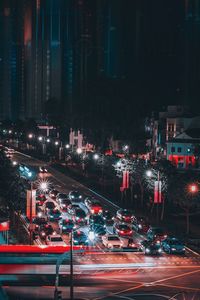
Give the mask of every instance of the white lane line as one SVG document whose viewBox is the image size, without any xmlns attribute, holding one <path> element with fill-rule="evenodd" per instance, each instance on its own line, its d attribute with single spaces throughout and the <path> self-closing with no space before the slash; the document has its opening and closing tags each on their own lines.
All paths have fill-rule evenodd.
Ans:
<svg viewBox="0 0 200 300">
<path fill-rule="evenodd" d="M 190 252 L 191 252 L 197 256 L 200 256 L 200 254 L 196 252 L 190 248 L 188 247 L 184 247 Z"/>
</svg>

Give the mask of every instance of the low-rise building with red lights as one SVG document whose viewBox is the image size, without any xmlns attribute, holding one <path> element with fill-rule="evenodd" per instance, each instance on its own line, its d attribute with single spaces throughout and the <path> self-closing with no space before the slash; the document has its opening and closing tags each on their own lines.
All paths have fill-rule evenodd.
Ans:
<svg viewBox="0 0 200 300">
<path fill-rule="evenodd" d="M 197 129 L 191 129 L 184 132 L 178 135 L 174 138 L 167 142 L 167 159 L 173 163 L 177 168 L 182 169 L 198 168 L 199 167 L 200 147 L 200 130 L 199 128 Z"/>
</svg>

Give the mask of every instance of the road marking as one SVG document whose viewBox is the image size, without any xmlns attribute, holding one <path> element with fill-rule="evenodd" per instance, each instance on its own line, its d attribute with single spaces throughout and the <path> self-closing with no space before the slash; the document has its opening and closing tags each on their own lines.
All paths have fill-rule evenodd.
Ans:
<svg viewBox="0 0 200 300">
<path fill-rule="evenodd" d="M 163 279 L 158 280 L 153 282 L 153 284 L 155 284 L 166 281 L 182 277 L 196 273 L 200 272 L 200 268 L 199 270 L 192 271 L 182 274 L 174 276 L 173 276 Z"/>
<path fill-rule="evenodd" d="M 110 294 L 110 296 L 120 295 L 119 294 L 134 290 L 138 289 L 144 286 L 142 285 L 144 284 L 138 284 L 140 285 L 130 288 L 117 292 L 113 293 L 109 293 L 109 295 L 105 296 L 96 298 L 93 300 L 99 300 L 107 298 Z"/>
<path fill-rule="evenodd" d="M 196 252 L 190 248 L 189 247 L 185 247 L 188 251 L 192 251 L 191 252 L 199 257 L 200 255 L 200 254 Z"/>
</svg>

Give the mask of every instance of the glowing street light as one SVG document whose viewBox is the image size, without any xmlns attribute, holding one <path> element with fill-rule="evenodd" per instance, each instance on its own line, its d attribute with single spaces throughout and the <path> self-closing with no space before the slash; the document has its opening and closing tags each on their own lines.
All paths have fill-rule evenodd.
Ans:
<svg viewBox="0 0 200 300">
<path fill-rule="evenodd" d="M 40 141 L 44 140 L 43 139 L 42 136 L 39 136 L 38 139 Z"/>
<path fill-rule="evenodd" d="M 78 153 L 76 154 L 81 154 L 82 153 L 82 149 L 81 148 L 77 148 L 76 152 Z"/>
<path fill-rule="evenodd" d="M 33 134 L 30 133 L 28 136 L 29 139 L 32 139 L 33 138 Z"/>
<path fill-rule="evenodd" d="M 94 154 L 93 158 L 96 160 L 100 159 L 99 158 L 99 155 L 98 154 Z"/>
<path fill-rule="evenodd" d="M 69 143 L 68 145 L 67 143 L 65 146 L 66 149 L 69 149 L 70 147 Z"/>
<path fill-rule="evenodd" d="M 46 143 L 50 143 L 50 139 L 48 137 L 46 141 L 48 142 Z"/>
<path fill-rule="evenodd" d="M 147 170 L 146 173 L 146 174 L 148 177 L 152 177 L 153 174 L 151 170 Z"/>
<path fill-rule="evenodd" d="M 16 166 L 18 164 L 17 161 L 13 161 L 12 164 L 14 166 Z"/>
<path fill-rule="evenodd" d="M 59 143 L 58 141 L 55 141 L 55 142 L 56 147 Z"/>
<path fill-rule="evenodd" d="M 38 190 L 43 193 L 45 193 L 49 190 L 50 184 L 50 182 L 48 180 L 44 179 L 40 180 L 37 181 Z"/>
<path fill-rule="evenodd" d="M 196 193 L 198 190 L 198 188 L 196 184 L 191 184 L 189 187 L 190 192 L 192 193 Z"/>
</svg>

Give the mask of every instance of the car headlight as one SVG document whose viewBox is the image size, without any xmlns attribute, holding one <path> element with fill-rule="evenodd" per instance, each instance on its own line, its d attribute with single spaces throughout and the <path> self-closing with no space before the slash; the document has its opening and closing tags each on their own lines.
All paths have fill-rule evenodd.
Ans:
<svg viewBox="0 0 200 300">
<path fill-rule="evenodd" d="M 65 226 L 63 226 L 62 229 L 67 229 L 67 227 Z"/>
<path fill-rule="evenodd" d="M 172 251 L 176 251 L 176 248 L 171 248 Z"/>
<path fill-rule="evenodd" d="M 106 225 L 104 223 L 103 227 L 106 228 Z"/>
<path fill-rule="evenodd" d="M 185 247 L 183 247 L 182 250 L 185 251 Z"/>
<path fill-rule="evenodd" d="M 82 195 L 80 195 L 79 198 L 82 198 Z"/>
<path fill-rule="evenodd" d="M 66 207 L 65 203 L 64 205 L 63 203 L 63 207 Z"/>
<path fill-rule="evenodd" d="M 78 240 L 74 240 L 74 243 L 78 243 Z"/>
<path fill-rule="evenodd" d="M 150 249 L 148 247 L 146 250 L 146 253 L 150 253 Z"/>
<path fill-rule="evenodd" d="M 138 226 L 139 229 L 142 229 L 142 225 L 140 223 Z"/>
<path fill-rule="evenodd" d="M 45 232 L 42 232 L 41 235 L 44 236 L 46 235 Z"/>
<path fill-rule="evenodd" d="M 74 198 L 73 194 L 71 197 L 72 198 Z"/>
<path fill-rule="evenodd" d="M 162 251 L 161 247 L 160 249 L 159 247 L 158 252 L 161 253 Z"/>
</svg>

